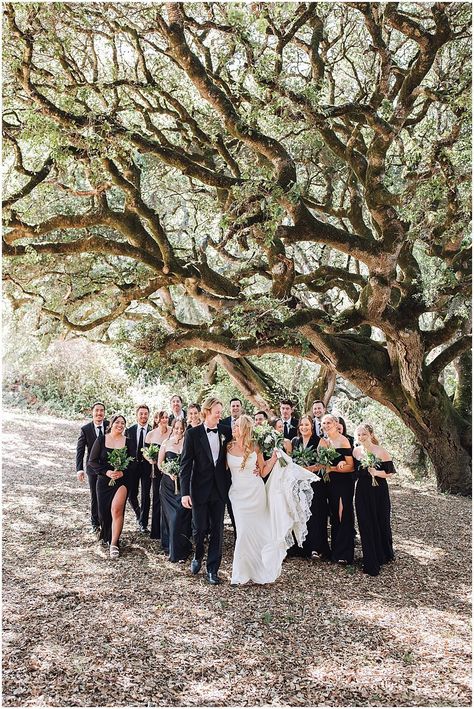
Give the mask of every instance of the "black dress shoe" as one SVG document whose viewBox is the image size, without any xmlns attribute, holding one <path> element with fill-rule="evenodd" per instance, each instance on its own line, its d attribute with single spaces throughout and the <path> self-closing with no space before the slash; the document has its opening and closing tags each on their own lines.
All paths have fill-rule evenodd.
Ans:
<svg viewBox="0 0 474 709">
<path fill-rule="evenodd" d="M 220 579 L 217 575 L 217 573 L 208 572 L 206 576 L 209 583 L 209 584 L 213 585 L 217 585 L 221 583 Z"/>
<path fill-rule="evenodd" d="M 202 561 L 198 559 L 194 558 L 191 563 L 190 569 L 192 574 L 194 575 L 198 574 L 201 568 L 201 565 Z"/>
</svg>

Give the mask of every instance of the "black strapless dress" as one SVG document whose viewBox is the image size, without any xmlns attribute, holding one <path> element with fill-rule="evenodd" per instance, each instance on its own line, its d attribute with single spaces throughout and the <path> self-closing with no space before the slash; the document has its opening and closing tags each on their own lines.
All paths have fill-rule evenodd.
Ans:
<svg viewBox="0 0 474 709">
<path fill-rule="evenodd" d="M 373 577 L 379 574 L 381 565 L 392 561 L 394 557 L 390 519 L 391 507 L 388 484 L 385 478 L 376 477 L 378 485 L 372 485 L 372 477 L 368 471 L 360 466 L 359 461 L 355 460 L 357 480 L 355 498 L 355 504 L 363 556 L 363 571 Z M 392 461 L 385 461 L 378 464 L 378 469 L 392 474 L 396 472 Z"/>
<path fill-rule="evenodd" d="M 160 484 L 161 518 L 161 546 L 168 553 L 170 561 L 175 562 L 187 559 L 192 549 L 191 519 L 192 515 L 191 511 L 183 507 L 181 503 L 181 493 L 175 494 L 175 482 L 167 475 L 163 473 Z M 176 458 L 178 454 L 171 451 L 166 451 L 165 460 Z"/>
<path fill-rule="evenodd" d="M 333 472 L 329 473 L 330 481 L 328 485 L 328 494 L 331 529 L 331 561 L 342 561 L 352 565 L 354 559 L 354 511 L 353 502 L 355 479 L 354 473 Z M 345 457 L 352 456 L 352 448 L 336 448 L 340 456 L 331 465 L 336 466 L 340 461 L 344 461 Z M 342 501 L 342 513 L 340 516 L 340 505 Z"/>
</svg>

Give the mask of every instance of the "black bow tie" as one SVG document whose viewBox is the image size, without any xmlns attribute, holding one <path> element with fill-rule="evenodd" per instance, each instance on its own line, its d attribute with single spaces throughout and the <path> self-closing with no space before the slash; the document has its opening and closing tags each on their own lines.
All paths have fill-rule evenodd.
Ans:
<svg viewBox="0 0 474 709">
<path fill-rule="evenodd" d="M 218 429 L 216 428 L 212 429 L 208 428 L 206 428 L 206 432 L 209 433 L 217 433 L 218 431 Z"/>
</svg>

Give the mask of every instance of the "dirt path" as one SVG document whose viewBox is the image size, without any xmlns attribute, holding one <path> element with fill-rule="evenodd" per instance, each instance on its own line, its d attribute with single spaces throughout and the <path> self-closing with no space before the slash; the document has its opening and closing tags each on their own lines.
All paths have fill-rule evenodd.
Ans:
<svg viewBox="0 0 474 709">
<path fill-rule="evenodd" d="M 3 468 L 3 661 L 3 704 L 10 706 L 212 706 L 273 705 L 308 706 L 470 706 L 470 560 L 470 501 L 391 483 L 396 560 L 375 579 L 363 575 L 359 567 L 341 568 L 294 558 L 285 562 L 281 578 L 271 587 L 232 588 L 229 584 L 232 550 L 230 529 L 226 530 L 226 547 L 221 576 L 228 581 L 216 589 L 166 560 L 157 543 L 136 533 L 127 508 L 123 556 L 116 562 L 109 561 L 87 531 L 88 489 L 76 481 L 74 471 L 75 446 L 79 424 L 48 417 L 6 412 L 4 427 Z"/>
</svg>

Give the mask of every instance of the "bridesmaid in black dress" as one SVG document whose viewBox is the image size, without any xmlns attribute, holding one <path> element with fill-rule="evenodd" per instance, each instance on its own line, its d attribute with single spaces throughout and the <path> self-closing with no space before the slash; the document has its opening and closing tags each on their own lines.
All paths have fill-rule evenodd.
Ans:
<svg viewBox="0 0 474 709">
<path fill-rule="evenodd" d="M 160 488 L 162 514 L 161 521 L 161 546 L 168 553 L 170 561 L 184 563 L 192 550 L 191 510 L 183 507 L 181 503 L 181 495 L 178 482 L 178 493 L 176 493 L 175 481 L 168 475 L 163 472 Z M 169 437 L 161 446 L 157 465 L 162 466 L 163 461 L 175 458 L 182 453 L 185 429 L 185 422 L 181 419 L 175 419 L 172 424 L 172 429 Z"/>
<path fill-rule="evenodd" d="M 357 427 L 356 434 L 358 444 L 354 450 L 354 455 L 357 481 L 356 485 L 355 504 L 363 554 L 363 572 L 375 577 L 379 574 L 381 565 L 392 561 L 394 557 L 390 519 L 391 506 L 387 478 L 396 472 L 390 455 L 387 450 L 379 445 L 371 425 L 364 423 Z M 373 453 L 381 462 L 377 464 L 377 469 L 371 467 L 367 468 L 360 466 L 360 460 L 366 452 Z M 373 479 L 377 481 L 377 485 L 372 484 Z"/>
<path fill-rule="evenodd" d="M 125 418 L 121 415 L 115 415 L 111 419 L 105 435 L 97 438 L 91 450 L 89 461 L 90 468 L 97 474 L 96 490 L 98 503 L 98 512 L 101 528 L 100 538 L 110 545 L 110 557 L 114 559 L 118 558 L 120 553 L 119 546 L 119 541 L 123 526 L 125 504 L 127 499 L 128 489 L 127 471 L 113 471 L 108 460 L 108 455 L 113 449 L 126 448 L 128 457 L 130 454 L 130 446 L 129 441 L 124 435 L 126 424 Z M 109 485 L 110 480 L 115 480 L 115 485 Z"/>
<path fill-rule="evenodd" d="M 328 491 L 329 483 L 325 482 L 320 474 L 320 481 L 312 483 L 313 495 L 311 507 L 311 516 L 307 524 L 307 535 L 303 544 L 302 555 L 313 559 L 323 558 L 330 559 L 331 555 L 328 539 L 328 529 L 329 507 Z M 316 453 L 320 439 L 315 432 L 313 419 L 309 415 L 301 416 L 298 426 L 298 436 L 292 439 L 293 450 L 311 447 Z M 305 466 L 309 471 L 319 473 L 319 464 L 310 466 Z"/>
<path fill-rule="evenodd" d="M 352 455 L 352 449 L 347 438 L 340 434 L 337 427 L 339 422 L 336 416 L 326 414 L 322 420 L 322 428 L 327 437 L 320 440 L 319 447 L 330 447 L 336 449 L 340 456 L 327 468 L 329 475 L 328 493 L 331 529 L 331 561 L 342 564 L 352 564 L 354 559 L 354 510 L 353 506 L 354 484 L 354 461 Z"/>
<path fill-rule="evenodd" d="M 152 501 L 150 538 L 155 539 L 160 539 L 161 527 L 161 515 L 160 486 L 162 475 L 157 465 L 154 466 L 154 476 L 152 479 Z M 171 428 L 168 424 L 168 415 L 166 411 L 162 410 L 154 414 L 153 429 L 147 435 L 145 441 L 145 446 L 147 447 L 152 444 L 159 446 L 170 436 Z"/>
<path fill-rule="evenodd" d="M 339 432 L 342 436 L 346 437 L 350 444 L 351 448 L 355 447 L 354 446 L 354 437 L 349 435 L 348 436 L 346 425 L 346 423 L 343 417 L 339 416 L 338 417 L 337 416 L 338 420 L 337 428 Z"/>
</svg>

